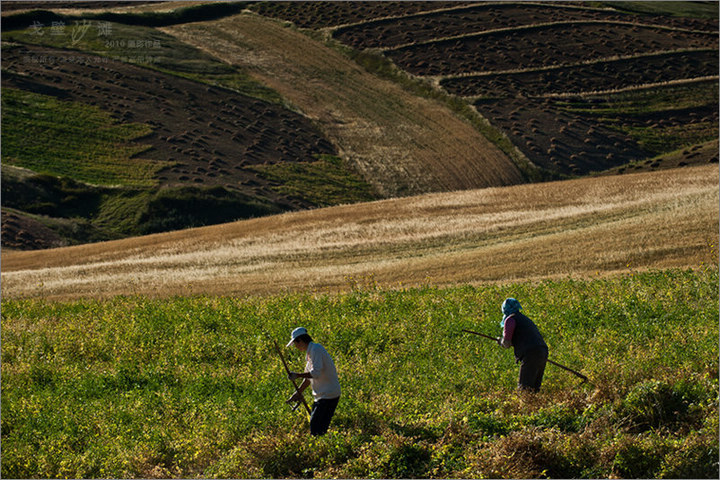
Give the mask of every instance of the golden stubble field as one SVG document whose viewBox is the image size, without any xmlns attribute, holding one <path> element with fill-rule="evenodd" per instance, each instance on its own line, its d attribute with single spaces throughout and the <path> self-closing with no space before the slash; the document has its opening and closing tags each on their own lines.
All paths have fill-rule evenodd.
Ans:
<svg viewBox="0 0 720 480">
<path fill-rule="evenodd" d="M 358 283 L 393 288 L 427 284 L 436 285 L 530 280 L 571 276 L 581 278 L 645 269 L 698 266 L 717 261 L 719 202 L 717 165 L 626 175 L 433 194 L 284 214 L 195 229 L 102 243 L 43 251 L 2 253 L 2 294 L 4 298 L 37 297 L 60 299 L 137 294 L 160 296 L 199 294 L 270 294 L 291 291 L 337 291 L 351 288 Z"/>
</svg>

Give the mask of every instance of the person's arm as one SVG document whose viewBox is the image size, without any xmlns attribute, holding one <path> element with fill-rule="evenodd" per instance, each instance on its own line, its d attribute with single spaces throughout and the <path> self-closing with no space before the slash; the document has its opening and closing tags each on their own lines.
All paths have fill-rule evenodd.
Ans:
<svg viewBox="0 0 720 480">
<path fill-rule="evenodd" d="M 503 335 L 500 342 L 500 345 L 505 348 L 508 348 L 512 346 L 512 339 L 516 323 L 514 317 L 510 316 L 511 317 L 506 318 L 504 324 Z"/>
<path fill-rule="evenodd" d="M 306 371 L 302 373 L 296 372 L 291 372 L 289 375 L 290 380 L 294 380 L 298 378 L 302 378 L 307 380 L 318 377 L 319 373 L 323 366 L 321 355 L 319 355 L 317 349 L 313 348 L 314 349 L 309 349 L 307 354 L 309 358 L 310 371 Z M 308 367 L 306 364 L 306 370 Z"/>
<path fill-rule="evenodd" d="M 298 390 L 285 402 L 287 403 L 291 403 L 298 402 L 302 401 L 302 396 L 304 391 L 310 384 L 310 380 L 306 378 L 298 388 Z"/>
</svg>

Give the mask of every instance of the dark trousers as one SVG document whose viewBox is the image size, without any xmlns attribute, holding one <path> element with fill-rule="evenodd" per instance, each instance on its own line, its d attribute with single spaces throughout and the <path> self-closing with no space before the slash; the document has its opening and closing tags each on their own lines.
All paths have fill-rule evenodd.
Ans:
<svg viewBox="0 0 720 480">
<path fill-rule="evenodd" d="M 324 435 L 328 430 L 332 418 L 339 401 L 339 397 L 332 399 L 321 399 L 313 403 L 310 421 L 310 431 L 311 435 Z"/>
<path fill-rule="evenodd" d="M 548 356 L 548 350 L 544 347 L 538 347 L 530 350 L 526 352 L 521 362 L 518 385 L 518 389 L 526 389 L 537 392 L 540 388 Z"/>
</svg>

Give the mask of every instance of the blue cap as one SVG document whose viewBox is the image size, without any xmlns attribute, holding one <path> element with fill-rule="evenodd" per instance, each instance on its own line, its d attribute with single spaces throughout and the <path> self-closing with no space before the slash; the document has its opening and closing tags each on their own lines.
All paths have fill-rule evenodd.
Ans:
<svg viewBox="0 0 720 480">
<path fill-rule="evenodd" d="M 290 347 L 298 337 L 302 335 L 307 334 L 307 330 L 306 329 L 302 327 L 298 327 L 293 330 L 291 334 L 291 338 L 288 344 L 287 343 L 287 347 Z"/>
<path fill-rule="evenodd" d="M 514 298 L 510 297 L 505 300 L 502 305 L 503 320 L 500 323 L 501 327 L 504 327 L 505 319 L 509 316 L 520 311 L 522 308 L 518 300 Z"/>
</svg>

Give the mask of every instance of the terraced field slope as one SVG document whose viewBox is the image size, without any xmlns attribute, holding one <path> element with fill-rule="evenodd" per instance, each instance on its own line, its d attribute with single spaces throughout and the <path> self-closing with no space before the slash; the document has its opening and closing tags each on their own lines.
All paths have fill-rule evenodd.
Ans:
<svg viewBox="0 0 720 480">
<path fill-rule="evenodd" d="M 346 56 L 328 47 L 323 43 L 274 21 L 252 14 L 243 14 L 209 22 L 192 23 L 166 27 L 163 31 L 247 71 L 253 78 L 277 91 L 310 118 L 314 120 L 337 147 L 341 155 L 351 161 L 368 181 L 385 196 L 390 196 L 522 183 L 523 176 L 515 164 L 468 122 L 455 115 L 442 103 L 417 97 L 391 82 L 379 79 L 361 68 Z"/>
<path fill-rule="evenodd" d="M 3 246 L 18 248 L 44 248 L 189 227 L 297 209 L 419 193 L 515 184 L 530 180 L 564 178 L 596 172 L 617 173 L 717 163 L 718 68 L 717 5 L 608 3 L 603 8 L 571 3 L 488 2 L 195 2 L 119 4 L 97 2 L 73 9 L 61 3 L 50 13 L 31 10 L 48 4 L 16 2 L 3 11 L 3 119 Z M 293 22 L 299 30 L 275 19 Z"/>
<path fill-rule="evenodd" d="M 4 209 L 3 246 L 15 248 L 46 248 L 201 225 L 304 208 L 369 200 L 380 197 L 521 183 L 527 180 L 510 157 L 442 103 L 419 97 L 364 71 L 346 56 L 309 37 L 251 13 L 236 14 L 250 4 L 199 2 L 116 4 L 98 1 L 75 9 L 71 3 L 14 2 L 11 11 L 3 11 L 4 126 L 3 174 Z M 414 13 L 441 5 L 398 2 L 368 6 L 378 15 L 391 11 Z M 87 144 L 85 131 L 102 133 Z M 111 142 L 104 131 L 124 133 Z M 179 24 L 163 31 L 156 27 Z M 71 117 L 70 129 L 62 119 Z"/>
<path fill-rule="evenodd" d="M 115 296 L 119 294 L 180 295 L 195 293 L 226 294 L 261 294 L 301 290 L 343 290 L 359 283 L 394 288 L 429 283 L 434 285 L 519 280 L 572 276 L 587 277 L 637 269 L 699 266 L 705 263 L 717 263 L 718 228 L 718 169 L 714 165 L 651 172 L 437 194 L 318 209 L 189 230 L 61 249 L 32 252 L 3 252 L 2 294 L 4 298 L 31 297 L 58 298 Z"/>
<path fill-rule="evenodd" d="M 444 92 L 462 97 L 504 134 L 528 159 L 545 171 L 559 175 L 582 175 L 614 168 L 614 172 L 678 166 L 678 162 L 666 164 L 657 156 L 675 151 L 684 152 L 680 164 L 717 163 L 717 154 L 697 155 L 690 148 L 718 138 L 718 36 L 717 5 L 676 5 L 671 7 L 661 3 L 642 6 L 651 13 L 637 14 L 624 11 L 637 5 L 610 2 L 603 8 L 568 2 L 485 2 L 439 3 L 434 10 L 412 10 L 409 4 L 376 12 L 363 4 L 324 3 L 333 14 L 306 21 L 310 13 L 322 6 L 307 6 L 302 3 L 262 4 L 251 7 L 261 13 L 283 19 L 304 27 L 318 30 L 355 49 L 381 53 L 408 74 L 431 83 Z"/>
<path fill-rule="evenodd" d="M 243 73 L 150 27 L 56 16 L 57 20 L 22 24 L 22 28 L 3 31 L 3 162 L 3 246 L 13 248 L 46 248 L 223 222 L 290 210 L 376 199 L 378 195 L 348 162 L 337 157 L 337 149 L 308 117 L 289 109 L 277 93 L 248 79 Z M 31 12 L 27 18 L 44 18 L 51 13 Z"/>
<path fill-rule="evenodd" d="M 227 90 L 157 72 L 150 72 L 139 66 L 117 62 L 101 62 L 96 57 L 82 63 L 68 63 L 61 68 L 48 68 L 42 63 L 24 62 L 23 58 L 46 55 L 67 56 L 67 51 L 27 45 L 5 50 L 2 65 L 10 72 L 2 78 L 4 88 L 41 92 L 62 100 L 93 105 L 125 123 L 138 123 L 151 126 L 141 142 L 149 148 L 141 156 L 161 166 L 153 178 L 160 186 L 191 183 L 240 189 L 254 184 L 258 196 L 270 196 L 269 183 L 252 170 L 252 165 L 275 164 L 282 162 L 312 162 L 320 155 L 331 155 L 336 153 L 334 148 L 307 119 L 278 105 L 242 96 Z M 25 142 L 6 154 L 19 166 L 69 175 L 70 171 L 60 170 L 56 159 L 39 166 L 31 162 L 37 158 Z M 40 148 L 49 148 L 49 140 Z"/>
</svg>

